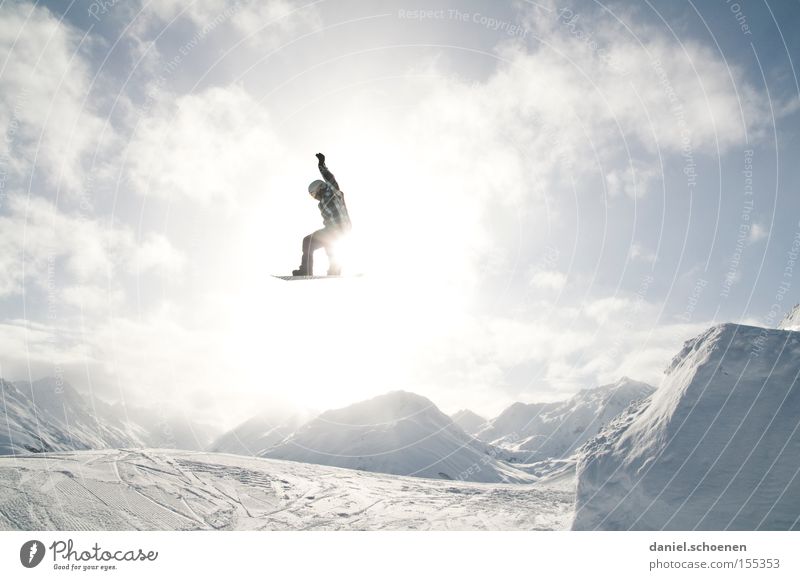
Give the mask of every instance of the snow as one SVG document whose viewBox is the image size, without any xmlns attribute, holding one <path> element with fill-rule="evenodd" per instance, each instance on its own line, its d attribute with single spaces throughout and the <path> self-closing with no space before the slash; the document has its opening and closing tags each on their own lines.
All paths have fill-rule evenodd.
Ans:
<svg viewBox="0 0 800 580">
<path fill-rule="evenodd" d="M 472 530 L 567 530 L 574 505 L 574 470 L 556 474 L 553 480 L 524 485 L 469 483 L 385 475 L 293 462 L 199 452 L 148 449 L 144 450 L 107 450 L 0 457 L 0 530 Z"/>
<path fill-rule="evenodd" d="M 777 530 L 800 529 L 800 385 L 800 333 L 732 324 L 717 325 L 685 344 L 668 369 L 663 385 L 649 398 L 633 404 L 578 452 L 576 513 L 572 529 L 709 530 Z"/>
<path fill-rule="evenodd" d="M 713 327 L 687 343 L 671 362 L 659 389 L 625 378 L 613 384 L 581 391 L 567 401 L 528 405 L 517 402 L 478 430 L 490 443 L 473 437 L 427 398 L 399 390 L 313 418 L 259 415 L 216 440 L 215 449 L 263 457 L 147 448 L 153 423 L 88 398 L 55 379 L 15 384 L 0 380 L 3 410 L 0 440 L 0 461 L 0 529 L 453 529 L 756 530 L 800 529 L 800 332 L 727 324 Z M 453 416 L 462 424 L 475 426 L 482 419 L 465 410 Z"/>
<path fill-rule="evenodd" d="M 486 422 L 486 419 L 468 409 L 463 409 L 450 416 L 451 420 L 468 434 L 473 436 L 483 427 Z"/>
<path fill-rule="evenodd" d="M 499 460 L 491 447 L 469 436 L 427 398 L 404 391 L 395 391 L 390 393 L 340 409 L 328 411 L 305 425 L 284 442 L 262 452 L 260 456 L 384 473 L 456 480 L 484 482 L 530 482 L 536 478 Z"/>
<path fill-rule="evenodd" d="M 159 408 L 151 409 L 128 405 L 110 405 L 92 394 L 82 395 L 67 382 L 53 377 L 48 377 L 32 382 L 10 382 L 0 379 L 0 414 L 0 455 L 31 452 L 155 446 L 198 450 L 206 447 L 212 439 L 210 427 L 198 423 L 185 416 L 168 416 Z"/>
<path fill-rule="evenodd" d="M 294 415 L 287 417 L 266 410 L 219 437 L 210 447 L 208 451 L 254 456 L 265 450 L 278 444 L 288 437 L 305 422 L 305 417 L 298 415 Z"/>
<path fill-rule="evenodd" d="M 141 440 L 118 424 L 103 420 L 103 403 L 96 400 L 94 405 L 87 404 L 79 393 L 68 384 L 52 378 L 46 378 L 32 383 L 24 382 L 13 383 L 0 379 L 2 414 L 3 419 L 0 423 L 0 454 L 26 453 L 32 451 L 73 450 L 141 444 Z"/>
<path fill-rule="evenodd" d="M 603 426 L 633 401 L 650 395 L 655 389 L 647 384 L 623 377 L 614 383 L 580 391 L 568 400 L 550 403 L 536 403 L 532 404 L 514 403 L 474 436 L 512 452 L 510 457 L 521 463 L 529 463 L 547 459 L 568 457 L 581 445 L 596 434 Z"/>
<path fill-rule="evenodd" d="M 778 326 L 779 329 L 795 331 L 800 331 L 800 304 L 795 305 L 791 311 L 787 313 Z"/>
<path fill-rule="evenodd" d="M 109 406 L 107 412 L 102 412 L 103 420 L 121 424 L 126 431 L 142 442 L 144 447 L 173 448 L 191 450 L 207 450 L 219 432 L 219 429 L 199 422 L 186 413 L 180 410 L 169 412 L 160 405 L 146 406 L 119 403 Z M 132 443 L 123 446 L 138 446 Z"/>
</svg>

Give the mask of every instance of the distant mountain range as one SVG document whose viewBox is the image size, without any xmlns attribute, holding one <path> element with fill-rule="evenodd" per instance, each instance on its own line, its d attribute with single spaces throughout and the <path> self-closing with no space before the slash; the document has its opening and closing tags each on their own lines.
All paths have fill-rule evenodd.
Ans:
<svg viewBox="0 0 800 580">
<path fill-rule="evenodd" d="M 582 444 L 597 434 L 599 430 L 633 401 L 647 397 L 656 390 L 652 386 L 624 377 L 614 383 L 580 391 L 568 400 L 553 403 L 513 404 L 494 419 L 486 423 L 474 433 L 477 438 L 513 452 L 516 460 L 526 463 L 569 456 Z"/>
<path fill-rule="evenodd" d="M 565 402 L 542 404 L 514 404 L 490 422 L 467 409 L 448 417 L 429 400 L 413 393 L 397 391 L 314 417 L 263 412 L 214 439 L 211 427 L 194 423 L 187 417 L 166 417 L 160 409 L 149 409 L 128 405 L 110 405 L 95 397 L 83 396 L 66 382 L 47 377 L 32 383 L 1 381 L 6 425 L 0 425 L 0 455 L 110 448 L 163 448 L 199 450 L 283 459 L 393 474 L 484 482 L 528 482 L 543 476 L 574 450 L 631 401 L 650 394 L 652 387 L 626 379 L 604 387 L 582 391 Z"/>
<path fill-rule="evenodd" d="M 498 459 L 490 446 L 470 436 L 426 398 L 409 392 L 396 391 L 340 409 L 325 412 L 299 429 L 284 441 L 259 453 L 264 457 L 343 467 L 390 474 L 482 482 L 529 482 L 536 479 Z"/>
<path fill-rule="evenodd" d="M 144 444 L 138 433 L 129 430 L 121 422 L 105 420 L 109 408 L 98 400 L 88 404 L 69 384 L 50 378 L 46 378 L 29 383 L 23 382 L 13 383 L 0 379 L 4 424 L 0 425 L 0 454 L 58 451 L 139 445 Z"/>
<path fill-rule="evenodd" d="M 398 391 L 340 409 L 328 411 L 301 427 L 271 418 L 256 417 L 224 435 L 211 446 L 211 451 L 222 451 L 387 473 L 490 482 L 507 481 L 529 481 L 563 467 L 559 461 L 567 458 L 629 404 L 654 392 L 654 387 L 626 378 L 612 384 L 581 391 L 566 401 L 543 404 L 513 404 L 496 418 L 488 421 L 466 408 L 447 418 L 430 400 L 412 393 Z"/>
<path fill-rule="evenodd" d="M 728 323 L 713 327 L 686 343 L 670 364 L 659 389 L 624 377 L 612 384 L 582 390 L 563 402 L 514 404 L 489 421 L 466 409 L 447 417 L 431 401 L 414 393 L 396 391 L 313 417 L 285 417 L 262 412 L 210 443 L 210 431 L 183 418 L 164 418 L 156 411 L 108 405 L 54 379 L 12 383 L 0 379 L 4 422 L 0 423 L 0 455 L 102 448 L 184 447 L 329 466 L 398 475 L 473 482 L 545 484 L 550 489 L 567 490 L 577 480 L 576 502 L 572 528 L 584 530 L 714 530 L 731 529 L 799 530 L 800 522 L 800 332 L 793 330 L 800 321 L 800 309 L 794 308 L 776 330 Z M 252 473 L 237 467 L 232 470 L 257 487 L 267 482 L 272 491 L 282 480 L 253 478 Z M 383 475 L 388 496 L 406 484 Z M 149 452 L 125 452 L 121 462 L 138 461 Z M 214 462 L 243 461 L 228 455 L 216 455 Z M 339 470 L 340 480 L 350 487 L 347 470 Z M 500 486 L 490 493 L 503 496 L 507 487 Z M 270 498 L 265 509 L 273 514 L 275 502 Z"/>
<path fill-rule="evenodd" d="M 208 446 L 214 433 L 210 427 L 192 421 L 185 417 L 165 416 L 158 410 L 126 405 L 110 405 L 96 397 L 84 397 L 68 383 L 52 377 L 30 382 L 11 382 L 0 379 L 2 420 L 0 424 L 0 455 L 111 448 L 165 447 L 198 450 Z"/>
</svg>

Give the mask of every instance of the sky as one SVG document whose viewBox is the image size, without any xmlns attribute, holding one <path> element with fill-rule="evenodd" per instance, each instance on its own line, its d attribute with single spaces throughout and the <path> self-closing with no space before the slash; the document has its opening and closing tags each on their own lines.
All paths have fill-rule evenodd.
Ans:
<svg viewBox="0 0 800 580">
<path fill-rule="evenodd" d="M 427 396 L 448 413 L 467 407 L 490 418 L 512 402 L 554 401 L 625 376 L 657 385 L 682 343 L 714 324 L 730 322 L 773 327 L 800 298 L 799 116 L 800 6 L 797 2 L 662 1 L 626 2 L 317 0 L 76 1 L 0 2 L 0 217 L 0 376 L 15 381 L 54 375 L 106 401 L 176 410 L 223 429 L 262 409 L 334 408 L 400 388 Z M 305 188 L 317 177 L 316 152 L 323 152 L 345 195 L 355 229 L 342 248 L 351 278 L 300 283 L 278 280 L 299 265 L 300 239 L 321 225 L 320 214 Z"/>
</svg>

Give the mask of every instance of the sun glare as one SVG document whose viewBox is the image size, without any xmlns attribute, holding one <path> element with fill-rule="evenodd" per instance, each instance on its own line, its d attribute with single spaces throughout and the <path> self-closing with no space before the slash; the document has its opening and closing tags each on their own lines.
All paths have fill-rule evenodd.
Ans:
<svg viewBox="0 0 800 580">
<path fill-rule="evenodd" d="M 465 234 L 473 225 L 453 210 L 466 205 L 453 203 L 453 192 L 421 165 L 412 172 L 400 171 L 385 162 L 395 144 L 364 149 L 363 143 L 375 141 L 374 136 L 365 135 L 351 146 L 337 143 L 337 158 L 330 154 L 329 165 L 344 190 L 354 229 L 335 244 L 335 254 L 343 267 L 341 279 L 283 282 L 270 274 L 289 274 L 299 263 L 302 237 L 320 226 L 318 211 L 304 193 L 305 182 L 298 183 L 299 196 L 285 196 L 295 183 L 283 180 L 266 189 L 271 194 L 249 210 L 246 225 L 240 232 L 240 270 L 231 278 L 228 353 L 230 364 L 248 390 L 287 393 L 299 404 L 323 408 L 346 404 L 395 389 L 419 390 L 424 370 L 439 347 L 458 335 L 468 317 L 475 282 Z M 314 274 L 323 276 L 329 266 L 325 250 L 315 252 Z M 312 164 L 306 178 L 314 178 Z M 265 264 L 264 268 L 253 268 L 253 264 Z"/>
<path fill-rule="evenodd" d="M 436 344 L 456 332 L 466 310 L 465 295 L 438 280 L 388 268 L 392 247 L 371 253 L 352 235 L 337 247 L 349 273 L 363 274 L 327 280 L 285 281 L 265 275 L 240 289 L 231 300 L 232 313 L 228 344 L 232 367 L 241 375 L 241 384 L 259 392 L 272 391 L 289 394 L 296 404 L 321 407 L 338 406 L 396 389 L 414 389 L 415 377 Z M 320 251 L 319 268 L 324 268 L 324 251 Z M 371 270 L 370 262 L 378 265 Z"/>
</svg>

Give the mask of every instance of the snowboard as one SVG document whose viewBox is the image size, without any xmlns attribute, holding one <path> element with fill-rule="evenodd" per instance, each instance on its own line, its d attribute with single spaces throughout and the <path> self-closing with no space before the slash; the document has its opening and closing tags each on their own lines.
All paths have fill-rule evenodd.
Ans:
<svg viewBox="0 0 800 580">
<path fill-rule="evenodd" d="M 308 275 L 304 276 L 282 275 L 272 275 L 273 277 L 288 281 L 297 280 L 329 279 L 344 279 L 361 277 L 363 274 L 350 274 L 346 275 L 331 276 L 321 275 Z"/>
</svg>

